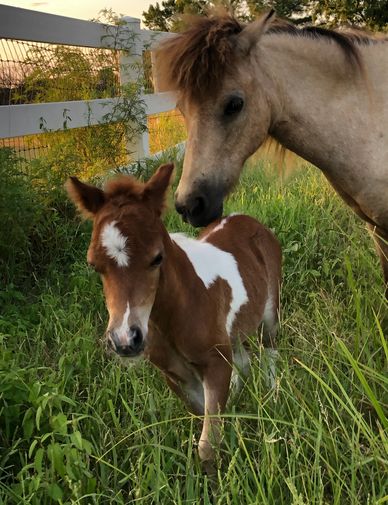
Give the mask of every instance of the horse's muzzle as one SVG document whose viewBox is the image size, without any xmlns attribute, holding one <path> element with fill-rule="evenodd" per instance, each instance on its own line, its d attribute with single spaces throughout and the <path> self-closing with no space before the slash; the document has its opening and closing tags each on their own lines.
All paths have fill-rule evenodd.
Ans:
<svg viewBox="0 0 388 505">
<path fill-rule="evenodd" d="M 177 193 L 176 198 L 175 207 L 177 212 L 181 215 L 183 220 L 195 227 L 201 227 L 206 226 L 213 221 L 221 217 L 223 210 L 223 193 L 203 187 L 202 186 L 201 190 L 191 194 L 185 199 L 181 201 Z"/>
</svg>

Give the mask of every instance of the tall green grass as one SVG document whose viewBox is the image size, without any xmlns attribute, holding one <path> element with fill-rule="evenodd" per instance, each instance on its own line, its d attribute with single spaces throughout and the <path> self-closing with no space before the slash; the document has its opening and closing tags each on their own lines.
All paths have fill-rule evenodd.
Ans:
<svg viewBox="0 0 388 505">
<path fill-rule="evenodd" d="M 0 503 L 145 504 L 330 504 L 381 504 L 388 502 L 387 380 L 387 309 L 377 257 L 362 224 L 347 210 L 318 172 L 304 165 L 287 181 L 280 181 L 269 163 L 247 168 L 236 191 L 227 202 L 227 211 L 250 213 L 273 229 L 282 243 L 284 255 L 284 274 L 277 385 L 274 391 L 267 390 L 260 348 L 255 337 L 251 337 L 254 356 L 251 374 L 241 394 L 230 403 L 225 418 L 224 441 L 219 454 L 219 470 L 212 482 L 201 472 L 195 451 L 201 421 L 191 416 L 167 388 L 158 372 L 145 362 L 127 367 L 106 354 L 102 337 L 107 319 L 99 277 L 88 270 L 84 261 L 90 227 L 67 216 L 67 227 L 59 229 L 61 242 L 57 247 L 61 261 L 48 259 L 44 269 L 39 269 L 28 293 L 21 286 L 5 287 L 2 293 L 3 309 L 0 321 Z M 169 230 L 195 233 L 171 210 L 164 219 Z"/>
</svg>

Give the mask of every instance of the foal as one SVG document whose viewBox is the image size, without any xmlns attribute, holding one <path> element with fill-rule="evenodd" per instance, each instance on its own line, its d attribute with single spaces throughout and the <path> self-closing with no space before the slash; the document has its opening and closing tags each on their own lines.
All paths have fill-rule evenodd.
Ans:
<svg viewBox="0 0 388 505">
<path fill-rule="evenodd" d="M 233 215 L 214 222 L 205 229 L 197 241 L 182 234 L 169 235 L 161 220 L 165 194 L 168 188 L 173 170 L 173 164 L 162 165 L 149 181 L 144 184 L 128 176 L 122 176 L 109 182 L 105 190 L 83 183 L 73 176 L 67 183 L 68 194 L 82 213 L 93 220 L 93 233 L 87 256 L 88 263 L 101 274 L 109 317 L 107 336 L 109 346 L 122 357 L 131 358 L 144 354 L 162 371 L 169 386 L 186 404 L 193 413 L 204 416 L 203 428 L 199 443 L 199 457 L 204 462 L 213 460 L 212 442 L 219 442 L 220 418 L 216 416 L 225 409 L 229 391 L 233 362 L 242 373 L 246 373 L 249 361 L 244 345 L 247 334 L 252 334 L 263 324 L 263 343 L 274 354 L 281 275 L 281 251 L 278 241 L 270 231 L 253 218 L 242 215 Z"/>
</svg>

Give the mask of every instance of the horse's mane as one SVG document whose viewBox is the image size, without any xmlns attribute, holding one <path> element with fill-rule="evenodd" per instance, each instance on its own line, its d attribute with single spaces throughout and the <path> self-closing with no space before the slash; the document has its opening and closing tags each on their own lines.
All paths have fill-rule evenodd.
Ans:
<svg viewBox="0 0 388 505">
<path fill-rule="evenodd" d="M 158 78 L 163 88 L 178 91 L 196 99 L 216 93 L 221 85 L 223 79 L 228 72 L 233 72 L 237 56 L 235 50 L 235 36 L 241 32 L 246 26 L 231 15 L 212 15 L 205 17 L 192 17 L 189 29 L 170 38 L 161 44 L 157 52 Z M 363 73 L 363 67 L 358 45 L 372 43 L 378 40 L 361 31 L 347 33 L 340 31 L 311 26 L 300 28 L 290 22 L 276 19 L 267 16 L 265 22 L 265 34 L 287 34 L 291 36 L 311 38 L 333 41 L 341 48 L 350 64 Z"/>
<path fill-rule="evenodd" d="M 335 29 L 331 29 L 315 26 L 311 26 L 299 27 L 287 21 L 275 19 L 267 29 L 265 34 L 287 34 L 292 36 L 328 40 L 335 42 L 341 48 L 349 62 L 357 67 L 361 70 L 363 66 L 360 52 L 357 45 L 364 44 L 369 44 L 377 41 L 372 36 L 361 30 L 347 31 L 339 31 Z"/>
</svg>

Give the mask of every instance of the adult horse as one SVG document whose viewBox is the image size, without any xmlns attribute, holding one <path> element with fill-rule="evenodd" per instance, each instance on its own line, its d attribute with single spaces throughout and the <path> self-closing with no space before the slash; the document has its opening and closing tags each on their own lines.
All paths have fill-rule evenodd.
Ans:
<svg viewBox="0 0 388 505">
<path fill-rule="evenodd" d="M 231 16 L 214 16 L 196 19 L 188 30 L 164 42 L 157 55 L 158 75 L 162 88 L 176 90 L 178 95 L 178 106 L 185 118 L 188 134 L 183 171 L 176 195 L 176 207 L 185 219 L 195 226 L 203 226 L 221 215 L 224 198 L 237 180 L 245 161 L 270 136 L 282 145 L 320 168 L 340 196 L 371 228 L 376 242 L 386 283 L 388 278 L 388 48 L 385 42 L 360 33 L 345 33 L 314 27 L 298 28 L 286 22 L 276 20 L 271 12 L 252 23 L 245 26 Z"/>
</svg>

